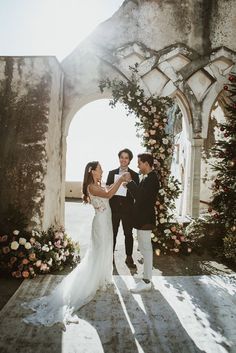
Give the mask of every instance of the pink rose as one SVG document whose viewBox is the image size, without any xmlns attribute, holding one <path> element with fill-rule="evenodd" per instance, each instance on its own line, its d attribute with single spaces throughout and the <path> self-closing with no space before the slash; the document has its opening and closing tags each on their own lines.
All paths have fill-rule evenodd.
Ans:
<svg viewBox="0 0 236 353">
<path fill-rule="evenodd" d="M 61 246 L 61 242 L 62 241 L 58 240 L 54 243 L 55 247 L 59 248 L 63 247 Z"/>
</svg>

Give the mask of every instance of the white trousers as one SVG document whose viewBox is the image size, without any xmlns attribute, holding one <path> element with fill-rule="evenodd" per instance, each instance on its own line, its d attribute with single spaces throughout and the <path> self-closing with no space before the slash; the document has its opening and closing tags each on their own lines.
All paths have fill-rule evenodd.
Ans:
<svg viewBox="0 0 236 353">
<path fill-rule="evenodd" d="M 153 256 L 153 252 L 151 240 L 151 235 L 152 231 L 150 230 L 137 230 L 138 247 L 143 257 L 144 261 L 144 265 L 143 278 L 149 280 L 153 279 L 152 278 Z"/>
</svg>

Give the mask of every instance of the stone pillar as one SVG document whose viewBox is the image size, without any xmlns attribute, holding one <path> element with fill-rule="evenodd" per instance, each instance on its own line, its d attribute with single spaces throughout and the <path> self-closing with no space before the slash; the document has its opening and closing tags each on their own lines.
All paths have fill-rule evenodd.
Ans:
<svg viewBox="0 0 236 353">
<path fill-rule="evenodd" d="M 203 138 L 195 138 L 189 142 L 188 153 L 186 173 L 186 186 L 184 198 L 184 203 L 185 209 L 184 207 L 183 213 L 195 218 L 199 216 L 200 198 L 201 171 L 201 154 L 203 142 Z"/>
<path fill-rule="evenodd" d="M 61 156 L 62 142 L 61 133 L 62 115 L 63 73 L 57 60 L 53 57 L 0 57 L 0 189 L 0 214 L 5 212 L 10 205 L 23 213 L 26 218 L 29 229 L 36 227 L 45 230 L 51 225 L 61 222 L 61 209 L 65 198 L 61 198 L 62 174 Z"/>
</svg>

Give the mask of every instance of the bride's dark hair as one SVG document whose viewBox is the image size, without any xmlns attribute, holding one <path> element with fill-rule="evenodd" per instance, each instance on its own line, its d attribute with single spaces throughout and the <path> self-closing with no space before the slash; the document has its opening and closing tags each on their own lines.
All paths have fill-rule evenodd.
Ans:
<svg viewBox="0 0 236 353">
<path fill-rule="evenodd" d="M 99 163 L 98 161 L 92 161 L 87 164 L 85 168 L 84 175 L 82 190 L 83 194 L 82 198 L 85 203 L 88 203 L 90 200 L 88 193 L 88 187 L 93 181 L 92 170 L 95 170 L 97 167 Z"/>
</svg>

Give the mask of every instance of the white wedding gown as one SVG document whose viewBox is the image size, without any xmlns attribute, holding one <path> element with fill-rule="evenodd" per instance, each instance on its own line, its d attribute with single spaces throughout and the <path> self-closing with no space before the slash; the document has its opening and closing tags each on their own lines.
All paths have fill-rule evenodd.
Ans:
<svg viewBox="0 0 236 353">
<path fill-rule="evenodd" d="M 84 257 L 74 270 L 59 283 L 49 296 L 45 296 L 22 304 L 24 308 L 31 308 L 34 312 L 23 319 L 24 322 L 36 325 L 40 325 L 51 326 L 56 323 L 64 323 L 77 322 L 79 319 L 71 314 L 93 299 L 98 289 L 104 289 L 112 283 L 112 273 L 113 267 L 112 263 L 113 253 L 113 233 L 109 200 L 101 197 L 94 196 L 90 194 L 91 202 L 95 210 L 95 213 L 92 224 L 92 231 L 90 243 L 87 251 Z"/>
</svg>

